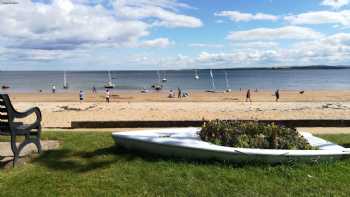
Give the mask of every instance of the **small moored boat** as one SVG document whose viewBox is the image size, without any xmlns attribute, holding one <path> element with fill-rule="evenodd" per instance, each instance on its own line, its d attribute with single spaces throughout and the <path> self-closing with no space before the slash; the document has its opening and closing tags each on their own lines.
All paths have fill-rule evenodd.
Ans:
<svg viewBox="0 0 350 197">
<path fill-rule="evenodd" d="M 292 150 L 270 149 L 237 148 L 231 147 L 221 146 L 206 142 L 201 140 L 198 134 L 200 128 L 172 128 L 168 129 L 163 129 L 139 131 L 121 132 L 116 132 L 112 134 L 112 136 L 118 145 L 128 149 L 132 149 L 160 155 L 181 157 L 193 159 L 211 160 L 212 159 L 224 161 L 229 161 L 239 163 L 251 162 L 268 163 L 308 162 L 322 161 L 326 161 L 345 158 L 350 156 L 350 149 L 346 148 L 312 135 L 312 134 L 304 132 L 300 134 L 308 141 L 310 145 L 316 148 L 316 150 Z"/>
<path fill-rule="evenodd" d="M 11 86 L 3 85 L 0 87 L 4 90 L 5 89 L 9 89 L 10 87 Z"/>
<path fill-rule="evenodd" d="M 115 85 L 112 81 L 111 73 L 112 72 L 108 71 L 108 81 L 106 85 L 104 87 L 108 89 L 112 89 L 116 86 Z"/>
</svg>

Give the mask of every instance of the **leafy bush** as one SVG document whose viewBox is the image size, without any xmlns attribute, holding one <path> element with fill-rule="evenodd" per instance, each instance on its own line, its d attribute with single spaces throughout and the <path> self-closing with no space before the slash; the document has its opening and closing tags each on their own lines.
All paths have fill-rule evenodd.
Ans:
<svg viewBox="0 0 350 197">
<path fill-rule="evenodd" d="M 274 124 L 264 124 L 252 121 L 245 122 L 241 121 L 230 121 L 214 120 L 208 122 L 203 125 L 201 131 L 199 132 L 200 138 L 204 141 L 210 142 L 219 145 L 233 147 L 250 148 L 273 149 L 299 149 L 308 150 L 313 149 L 311 145 L 294 129 L 281 126 Z"/>
</svg>

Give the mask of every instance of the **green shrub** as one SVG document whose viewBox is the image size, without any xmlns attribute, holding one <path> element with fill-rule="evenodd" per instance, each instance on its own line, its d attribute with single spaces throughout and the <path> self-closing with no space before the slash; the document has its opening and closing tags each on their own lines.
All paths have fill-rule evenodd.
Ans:
<svg viewBox="0 0 350 197">
<path fill-rule="evenodd" d="M 215 120 L 207 122 L 203 125 L 201 131 L 199 132 L 200 138 L 204 141 L 210 142 L 219 145 L 233 147 L 250 148 L 273 149 L 299 149 L 308 150 L 313 149 L 311 145 L 294 129 L 281 126 L 274 124 L 266 124 L 260 123 L 253 121 L 230 121 Z"/>
</svg>

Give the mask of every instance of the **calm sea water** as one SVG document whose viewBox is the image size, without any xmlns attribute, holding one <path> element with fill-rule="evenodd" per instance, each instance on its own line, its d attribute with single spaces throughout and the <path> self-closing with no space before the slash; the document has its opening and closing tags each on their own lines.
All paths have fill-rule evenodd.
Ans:
<svg viewBox="0 0 350 197">
<path fill-rule="evenodd" d="M 265 70 L 261 69 L 247 70 L 233 70 L 213 70 L 213 74 L 215 85 L 217 89 L 226 89 L 225 71 L 227 73 L 228 85 L 232 90 L 247 89 L 245 88 L 273 90 L 277 88 L 287 90 L 298 90 L 302 89 L 317 90 L 333 89 L 340 90 L 350 90 L 350 69 L 277 69 Z M 15 91 L 22 92 L 43 90 L 44 91 L 49 90 L 54 83 L 58 91 L 62 91 L 63 81 L 63 71 L 0 71 L 0 85 L 7 85 L 11 87 L 9 91 Z M 211 88 L 210 75 L 209 70 L 198 70 L 199 80 L 194 80 L 195 72 L 192 70 L 184 70 L 180 71 L 160 71 L 160 79 L 167 78 L 167 83 L 164 83 L 164 89 L 175 89 L 179 87 L 183 89 L 194 90 L 206 90 Z M 156 71 L 112 71 L 111 74 L 117 90 L 139 90 L 143 88 L 150 89 L 151 85 L 158 82 L 159 78 Z M 75 90 L 91 90 L 93 85 L 98 89 L 103 89 L 103 87 L 108 80 L 108 76 L 107 71 L 93 71 L 89 72 L 77 71 L 67 72 L 67 79 L 70 86 L 70 91 Z"/>
</svg>

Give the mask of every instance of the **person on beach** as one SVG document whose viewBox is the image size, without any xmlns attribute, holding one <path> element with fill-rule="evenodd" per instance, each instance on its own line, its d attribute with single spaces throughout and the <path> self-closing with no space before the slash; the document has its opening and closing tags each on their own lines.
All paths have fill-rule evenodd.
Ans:
<svg viewBox="0 0 350 197">
<path fill-rule="evenodd" d="M 95 86 L 93 86 L 92 89 L 92 93 L 95 94 L 97 93 L 97 90 Z"/>
<path fill-rule="evenodd" d="M 84 93 L 81 89 L 79 93 L 79 99 L 81 103 L 84 99 Z"/>
<path fill-rule="evenodd" d="M 249 102 L 247 101 L 252 102 L 251 98 L 251 94 L 250 89 L 248 89 L 246 95 L 246 100 L 244 101 Z"/>
<path fill-rule="evenodd" d="M 56 91 L 56 86 L 54 84 L 52 87 L 52 93 L 55 93 Z"/>
<path fill-rule="evenodd" d="M 280 96 L 279 91 L 279 90 L 278 88 L 275 92 L 276 103 L 277 102 L 278 102 Z"/>
<path fill-rule="evenodd" d="M 110 101 L 110 93 L 109 89 L 106 89 L 105 96 L 106 102 L 109 103 Z"/>
<path fill-rule="evenodd" d="M 169 92 L 168 98 L 174 98 L 175 96 L 175 94 L 173 90 L 171 89 Z"/>
<path fill-rule="evenodd" d="M 180 88 L 178 88 L 178 98 L 181 98 L 182 96 L 182 92 Z"/>
</svg>

